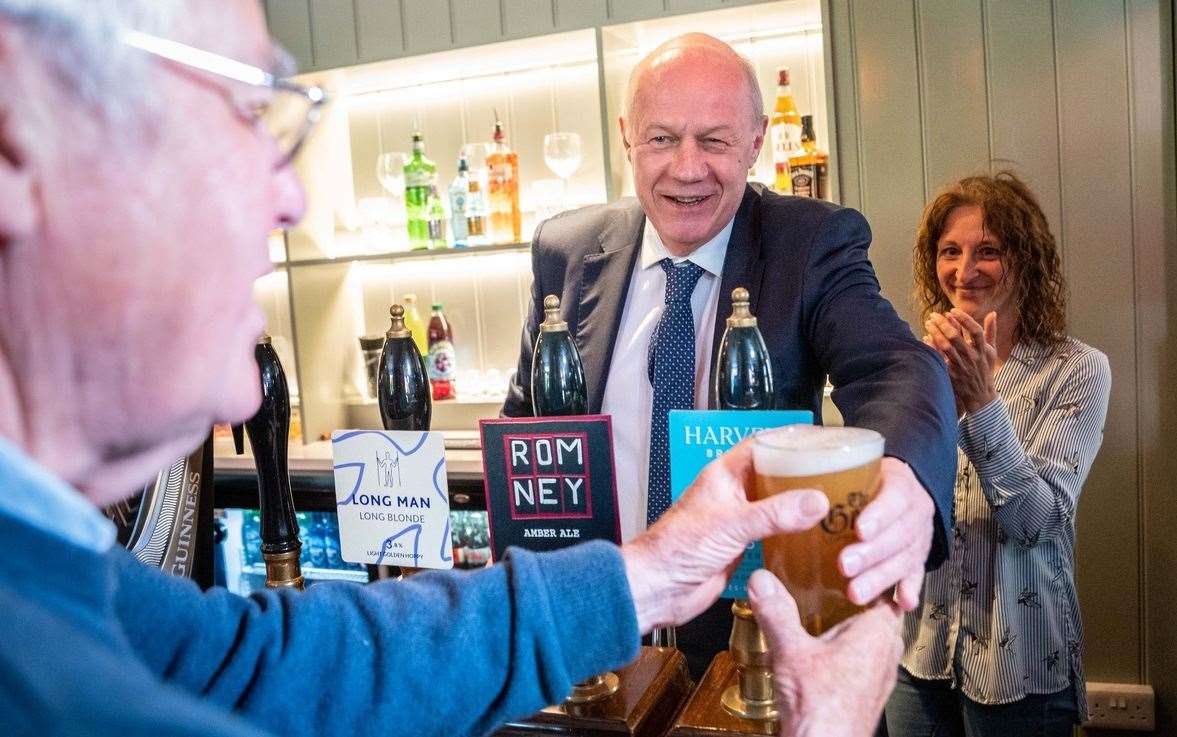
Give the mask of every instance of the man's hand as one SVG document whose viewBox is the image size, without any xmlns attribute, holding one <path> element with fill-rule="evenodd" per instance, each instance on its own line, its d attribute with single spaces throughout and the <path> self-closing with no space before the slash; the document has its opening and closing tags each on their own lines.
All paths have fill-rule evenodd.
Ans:
<svg viewBox="0 0 1177 737">
<path fill-rule="evenodd" d="M 881 463 L 879 492 L 858 517 L 855 526 L 859 542 L 847 546 L 839 556 L 839 568 L 850 581 L 848 597 L 854 604 L 867 605 L 897 584 L 895 600 L 904 610 L 911 611 L 918 605 L 924 574 L 924 566 L 932 541 L 935 507 L 928 492 L 920 485 L 909 465 L 895 458 L 885 457 Z"/>
<path fill-rule="evenodd" d="M 812 491 L 796 491 L 776 495 L 762 501 L 748 502 L 745 490 L 752 478 L 752 454 L 750 441 L 744 441 L 708 465 L 685 494 L 656 524 L 622 548 L 641 633 L 649 632 L 653 627 L 679 625 L 695 617 L 719 597 L 735 564 L 750 543 L 775 534 L 811 529 L 828 511 L 826 495 Z"/>
<path fill-rule="evenodd" d="M 791 737 L 865 737 L 874 734 L 885 702 L 895 684 L 897 667 L 904 648 L 899 629 L 902 614 L 893 603 L 882 600 L 863 613 L 846 620 L 819 638 L 811 637 L 802 627 L 796 604 L 782 584 L 767 570 L 758 570 L 749 578 L 749 601 L 770 647 L 777 705 L 781 710 L 781 734 Z"/>
</svg>

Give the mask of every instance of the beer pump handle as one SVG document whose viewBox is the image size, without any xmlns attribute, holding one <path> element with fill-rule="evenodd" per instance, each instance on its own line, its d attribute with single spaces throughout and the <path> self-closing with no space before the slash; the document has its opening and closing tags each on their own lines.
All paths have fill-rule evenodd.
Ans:
<svg viewBox="0 0 1177 737">
<path fill-rule="evenodd" d="M 262 394 L 261 405 L 256 415 L 244 424 L 251 444 L 258 476 L 262 550 L 267 570 L 267 587 L 304 588 L 299 562 L 300 544 L 298 526 L 289 482 L 287 452 L 290 412 L 289 392 L 284 370 L 268 336 L 263 334 L 255 347 L 255 358 L 259 366 Z"/>
<path fill-rule="evenodd" d="M 424 362 L 413 339 L 411 331 L 404 323 L 404 307 L 394 303 L 390 308 L 391 325 L 386 334 L 378 365 L 377 384 L 377 402 L 384 430 L 425 431 L 430 429 L 432 410 L 430 385 Z"/>
<path fill-rule="evenodd" d="M 564 416 L 583 415 L 587 413 L 587 391 L 582 362 L 575 342 L 569 332 L 567 323 L 560 315 L 560 298 L 555 295 L 547 295 L 544 300 L 545 319 L 541 325 L 534 344 L 531 374 L 532 405 L 535 416 Z"/>
</svg>

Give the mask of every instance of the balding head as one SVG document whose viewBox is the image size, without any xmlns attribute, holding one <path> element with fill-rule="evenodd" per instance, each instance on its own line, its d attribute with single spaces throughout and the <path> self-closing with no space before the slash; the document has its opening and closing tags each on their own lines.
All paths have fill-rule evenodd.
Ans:
<svg viewBox="0 0 1177 737">
<path fill-rule="evenodd" d="M 703 34 L 687 34 L 662 44 L 638 64 L 631 77 L 625 110 L 619 122 L 627 154 L 633 166 L 635 192 L 648 219 L 671 255 L 686 256 L 716 236 L 734 217 L 745 194 L 747 174 L 761 150 L 767 125 L 756 79 L 750 64 L 722 41 Z"/>
<path fill-rule="evenodd" d="M 684 34 L 665 41 L 648 54 L 634 67 L 629 77 L 623 102 L 622 118 L 628 119 L 632 114 L 641 86 L 645 84 L 656 84 L 660 73 L 669 65 L 687 65 L 694 64 L 727 66 L 739 73 L 743 80 L 744 93 L 748 100 L 751 119 L 757 125 L 764 114 L 763 101 L 753 64 L 733 49 L 730 45 L 710 35 L 696 32 Z"/>
</svg>

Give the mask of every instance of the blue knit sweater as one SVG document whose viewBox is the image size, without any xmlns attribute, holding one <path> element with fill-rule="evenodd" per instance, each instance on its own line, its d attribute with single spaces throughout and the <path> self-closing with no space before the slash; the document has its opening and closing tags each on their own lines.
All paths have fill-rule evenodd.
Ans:
<svg viewBox="0 0 1177 737">
<path fill-rule="evenodd" d="M 144 566 L 120 548 L 101 556 L 63 542 L 9 516 L 0 515 L 0 735 L 227 735 L 461 735 L 477 735 L 564 698 L 574 682 L 631 660 L 637 654 L 638 632 L 620 555 L 613 545 L 593 542 L 542 556 L 514 550 L 501 564 L 477 573 L 424 573 L 407 581 L 372 584 L 322 583 L 304 593 L 267 591 L 245 599 L 219 589 L 203 593 L 192 583 Z"/>
</svg>

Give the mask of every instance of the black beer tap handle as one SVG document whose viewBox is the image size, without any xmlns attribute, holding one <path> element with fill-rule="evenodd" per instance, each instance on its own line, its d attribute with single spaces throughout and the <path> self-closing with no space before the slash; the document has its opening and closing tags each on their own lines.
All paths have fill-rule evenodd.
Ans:
<svg viewBox="0 0 1177 737">
<path fill-rule="evenodd" d="M 263 554 L 297 553 L 300 547 L 298 526 L 288 476 L 287 448 L 290 417 L 289 391 L 282 366 L 268 336 L 262 336 L 255 348 L 255 357 L 259 366 L 262 394 L 262 402 L 257 414 L 245 423 L 255 459 L 258 477 L 262 548 Z"/>
</svg>

